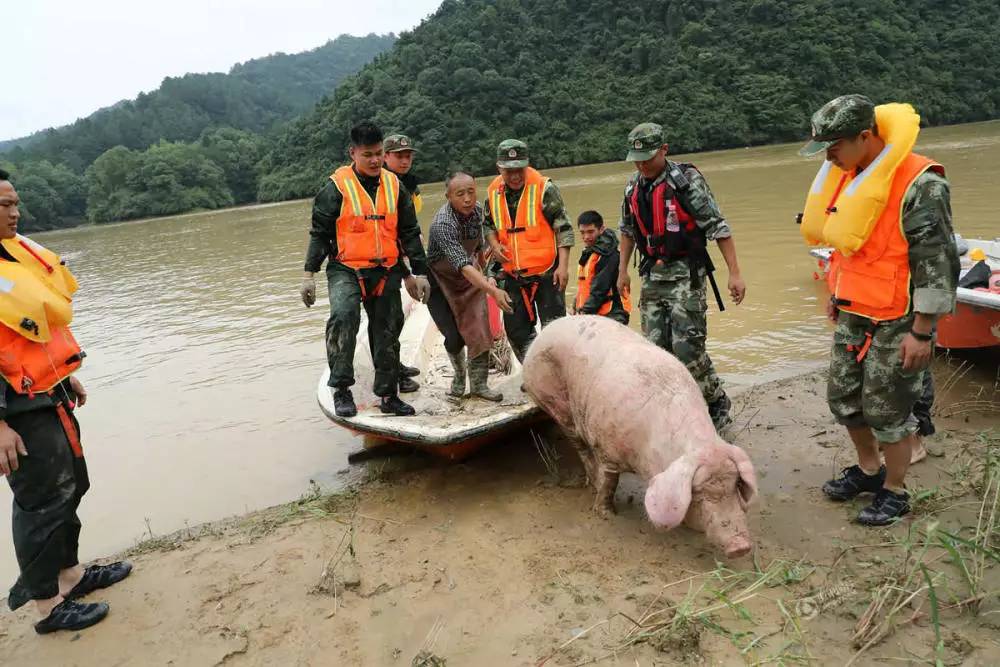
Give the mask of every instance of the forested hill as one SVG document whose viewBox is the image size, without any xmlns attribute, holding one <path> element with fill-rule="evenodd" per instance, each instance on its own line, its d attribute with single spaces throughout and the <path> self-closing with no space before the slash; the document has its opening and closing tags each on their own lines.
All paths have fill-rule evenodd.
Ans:
<svg viewBox="0 0 1000 667">
<path fill-rule="evenodd" d="M 234 66 L 229 73 L 192 74 L 164 79 L 159 89 L 98 111 L 67 126 L 0 143 L 0 164 L 12 172 L 24 205 L 24 230 L 30 231 L 75 225 L 87 218 L 97 222 L 231 205 L 255 200 L 257 187 L 257 165 L 271 134 L 284 123 L 312 108 L 316 102 L 394 43 L 395 35 L 369 35 L 365 37 L 341 36 L 314 50 L 295 54 L 275 54 Z M 103 164 L 105 169 L 93 169 L 94 163 Z"/>
<path fill-rule="evenodd" d="M 529 141 L 536 163 L 542 167 L 624 159 L 625 133 L 638 122 L 652 119 L 665 125 L 674 150 L 687 151 L 805 138 L 811 111 L 838 94 L 861 91 L 879 101 L 897 100 L 913 102 L 929 125 L 996 118 L 1000 110 L 1000 4 L 995 0 L 964 0 L 954 3 L 925 0 L 643 0 L 447 0 L 431 18 L 399 39 L 392 50 L 351 78 L 310 113 L 287 128 L 264 160 L 259 195 L 265 201 L 312 194 L 343 154 L 350 125 L 371 116 L 387 130 L 408 132 L 421 146 L 417 169 L 424 178 L 438 178 L 449 163 L 458 162 L 485 173 L 493 169 L 495 143 L 512 135 Z"/>
</svg>

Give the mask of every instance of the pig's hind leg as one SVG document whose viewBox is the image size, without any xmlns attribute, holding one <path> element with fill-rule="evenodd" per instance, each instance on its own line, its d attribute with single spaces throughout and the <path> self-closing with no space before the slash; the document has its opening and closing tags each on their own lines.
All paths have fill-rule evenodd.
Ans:
<svg viewBox="0 0 1000 667">
<path fill-rule="evenodd" d="M 596 477 L 595 482 L 596 494 L 593 511 L 606 518 L 615 513 L 614 498 L 619 481 L 620 471 L 598 457 L 596 464 Z"/>
</svg>

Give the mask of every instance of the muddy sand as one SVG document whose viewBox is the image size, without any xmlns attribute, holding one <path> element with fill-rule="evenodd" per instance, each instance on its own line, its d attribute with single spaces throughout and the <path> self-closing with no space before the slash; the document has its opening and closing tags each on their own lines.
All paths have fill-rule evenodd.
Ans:
<svg viewBox="0 0 1000 667">
<path fill-rule="evenodd" d="M 605 521 L 590 512 L 592 492 L 581 485 L 580 463 L 552 426 L 542 426 L 491 448 L 463 464 L 444 464 L 416 455 L 369 462 L 365 482 L 336 496 L 309 492 L 298 502 L 146 542 L 130 551 L 137 568 L 131 578 L 100 596 L 112 605 L 111 617 L 90 631 L 35 637 L 28 609 L 0 617 L 0 651 L 4 665 L 489 665 L 848 664 L 924 662 L 977 665 L 1000 665 L 997 489 L 1000 484 L 1000 420 L 996 408 L 971 413 L 960 403 L 942 407 L 931 456 L 912 470 L 911 492 L 917 498 L 915 515 L 891 529 L 866 529 L 850 523 L 861 502 L 836 505 L 823 499 L 818 486 L 852 459 L 846 435 L 832 423 L 823 401 L 824 377 L 817 373 L 754 388 L 738 397 L 735 442 L 747 448 L 758 472 L 762 495 L 750 518 L 757 549 L 753 556 L 724 564 L 699 535 L 683 528 L 667 534 L 653 531 L 642 515 L 640 485 L 625 475 L 617 499 L 618 515 Z"/>
</svg>

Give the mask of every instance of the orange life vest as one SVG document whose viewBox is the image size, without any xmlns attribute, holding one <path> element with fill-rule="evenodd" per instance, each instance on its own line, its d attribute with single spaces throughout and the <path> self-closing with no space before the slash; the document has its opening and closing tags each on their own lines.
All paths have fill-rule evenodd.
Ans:
<svg viewBox="0 0 1000 667">
<path fill-rule="evenodd" d="M 352 166 L 348 165 L 337 169 L 330 177 L 342 195 L 341 213 L 336 222 L 337 252 L 336 260 L 356 270 L 365 268 L 392 267 L 397 263 L 399 256 L 397 238 L 399 181 L 397 175 L 382 168 L 375 203 L 362 186 Z"/>
<path fill-rule="evenodd" d="M 0 374 L 13 390 L 22 394 L 46 393 L 51 391 L 81 366 L 84 355 L 68 326 L 72 316 L 70 302 L 77 285 L 71 273 L 61 263 L 57 255 L 26 239 L 20 237 L 4 241 L 4 248 L 16 261 L 0 260 L 0 305 L 9 317 L 0 318 Z"/>
<path fill-rule="evenodd" d="M 858 251 L 848 257 L 838 251 L 833 252 L 827 277 L 828 285 L 841 310 L 863 316 L 877 322 L 897 319 L 906 315 L 910 310 L 910 275 L 908 245 L 902 226 L 903 203 L 906 195 L 916 179 L 929 168 L 944 176 L 943 166 L 926 157 L 912 153 L 903 160 L 895 171 L 884 209 L 868 238 Z M 836 210 L 836 195 L 827 208 Z M 842 182 L 836 191 L 842 192 L 847 182 Z M 849 179 L 846 174 L 841 181 Z"/>
<path fill-rule="evenodd" d="M 502 264 L 502 269 L 510 275 L 531 276 L 543 274 L 553 266 L 557 257 L 556 233 L 544 217 L 542 204 L 544 189 L 549 179 L 543 176 L 535 169 L 529 167 L 524 170 L 525 184 L 520 197 L 515 218 L 512 222 L 505 195 L 507 189 L 501 176 L 497 176 L 488 187 L 488 199 L 493 220 L 497 227 L 498 239 L 511 261 Z"/>
<path fill-rule="evenodd" d="M 578 289 L 575 304 L 577 312 L 585 305 L 590 295 L 592 282 L 597 270 L 597 265 L 600 259 L 600 254 L 593 252 L 586 263 L 578 266 Z M 598 315 L 605 315 L 610 312 L 613 304 L 613 290 L 609 290 L 606 300 L 598 310 Z M 625 312 L 631 313 L 630 297 L 621 293 L 620 298 Z"/>
</svg>

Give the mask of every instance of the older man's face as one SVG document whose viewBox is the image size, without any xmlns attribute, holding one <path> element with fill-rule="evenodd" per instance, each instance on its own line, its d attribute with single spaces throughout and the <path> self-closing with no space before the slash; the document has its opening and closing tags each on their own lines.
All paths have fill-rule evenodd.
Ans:
<svg viewBox="0 0 1000 667">
<path fill-rule="evenodd" d="M 448 200 L 453 209 L 464 216 L 470 215 L 475 209 L 477 201 L 475 180 L 469 174 L 458 174 L 449 182 L 446 194 Z"/>
<path fill-rule="evenodd" d="M 0 181 L 0 239 L 8 239 L 16 237 L 20 213 L 19 207 L 20 201 L 18 195 L 12 184 L 8 181 Z"/>
</svg>

